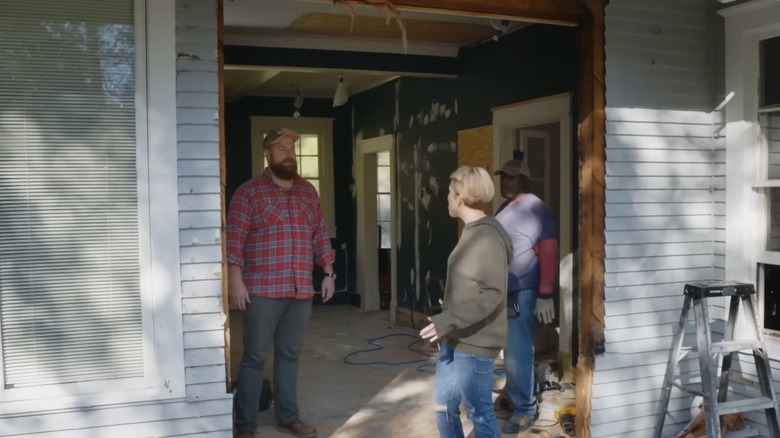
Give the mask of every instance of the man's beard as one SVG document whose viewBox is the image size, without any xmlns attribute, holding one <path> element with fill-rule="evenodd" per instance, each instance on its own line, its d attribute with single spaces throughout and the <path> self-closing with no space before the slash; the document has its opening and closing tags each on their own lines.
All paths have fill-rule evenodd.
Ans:
<svg viewBox="0 0 780 438">
<path fill-rule="evenodd" d="M 291 158 L 288 158 L 284 160 L 279 162 L 269 164 L 269 167 L 273 173 L 276 177 L 282 180 L 290 180 L 294 179 L 297 175 L 297 164 L 295 160 Z"/>
</svg>

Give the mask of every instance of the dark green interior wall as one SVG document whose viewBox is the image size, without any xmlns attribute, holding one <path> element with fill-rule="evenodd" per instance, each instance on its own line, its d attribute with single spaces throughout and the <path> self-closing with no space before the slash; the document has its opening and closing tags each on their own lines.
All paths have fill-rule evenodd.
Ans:
<svg viewBox="0 0 780 438">
<path fill-rule="evenodd" d="M 535 24 L 503 37 L 497 42 L 491 42 L 460 50 L 459 58 L 462 71 L 459 76 L 458 97 L 459 104 L 458 129 L 463 130 L 492 124 L 491 108 L 575 90 L 577 78 L 577 28 Z"/>
<path fill-rule="evenodd" d="M 302 116 L 333 118 L 333 155 L 335 216 L 338 238 L 332 239 L 341 266 L 337 266 L 337 289 L 355 290 L 355 260 L 348 254 L 354 254 L 355 236 L 354 219 L 356 206 L 350 194 L 349 187 L 351 183 L 352 145 L 351 103 L 337 108 L 333 108 L 332 99 L 316 98 L 305 98 L 300 110 Z M 252 177 L 251 150 L 251 116 L 264 116 L 291 117 L 294 110 L 293 98 L 285 97 L 249 97 L 226 105 L 226 163 L 227 167 L 226 184 L 226 194 L 228 203 L 237 187 Z M 318 283 L 315 278 L 315 288 L 319 290 Z M 346 250 L 342 250 L 341 245 L 346 244 Z"/>
<path fill-rule="evenodd" d="M 492 124 L 492 108 L 508 104 L 575 90 L 576 78 L 576 29 L 542 25 L 533 25 L 504 37 L 497 42 L 490 42 L 462 50 L 459 56 L 460 73 L 457 79 L 435 79 L 405 78 L 386 84 L 353 97 L 356 133 L 364 139 L 394 132 L 398 137 L 397 165 L 399 188 L 398 206 L 401 210 L 401 236 L 399 241 L 397 286 L 399 305 L 423 312 L 436 312 L 446 274 L 447 257 L 457 242 L 457 221 L 448 216 L 446 198 L 450 174 L 457 166 L 457 131 Z M 399 114 L 396 121 L 396 102 Z"/>
<path fill-rule="evenodd" d="M 356 134 L 360 138 L 370 138 L 391 133 L 396 135 L 397 202 L 401 222 L 397 263 L 398 277 L 396 281 L 399 305 L 424 312 L 437 308 L 446 274 L 447 256 L 456 243 L 457 223 L 447 215 L 447 192 L 449 174 L 457 167 L 455 96 L 457 84 L 455 79 L 436 79 L 402 78 L 354 97 Z"/>
</svg>

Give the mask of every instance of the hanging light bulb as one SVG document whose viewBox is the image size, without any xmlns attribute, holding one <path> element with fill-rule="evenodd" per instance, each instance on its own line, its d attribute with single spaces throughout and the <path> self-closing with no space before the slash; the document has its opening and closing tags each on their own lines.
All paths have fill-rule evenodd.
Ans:
<svg viewBox="0 0 780 438">
<path fill-rule="evenodd" d="M 349 97 L 349 91 L 344 80 L 343 75 L 339 75 L 339 80 L 334 96 L 333 103 L 333 107 L 338 107 L 344 105 L 348 101 Z"/>
<path fill-rule="evenodd" d="M 296 89 L 296 96 L 294 100 L 294 105 L 295 111 L 294 109 L 293 117 L 300 117 L 301 115 L 299 110 L 303 103 L 304 99 L 300 93 L 300 89 Z"/>
</svg>

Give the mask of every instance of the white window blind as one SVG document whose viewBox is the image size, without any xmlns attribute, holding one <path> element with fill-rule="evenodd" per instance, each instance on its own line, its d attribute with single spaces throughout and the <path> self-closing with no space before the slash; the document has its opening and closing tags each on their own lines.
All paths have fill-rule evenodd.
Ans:
<svg viewBox="0 0 780 438">
<path fill-rule="evenodd" d="M 4 389 L 143 376 L 144 366 L 140 280 L 135 85 L 134 0 L 38 0 L 3 2 L 0 18 L 0 340 L 1 344 Z"/>
</svg>

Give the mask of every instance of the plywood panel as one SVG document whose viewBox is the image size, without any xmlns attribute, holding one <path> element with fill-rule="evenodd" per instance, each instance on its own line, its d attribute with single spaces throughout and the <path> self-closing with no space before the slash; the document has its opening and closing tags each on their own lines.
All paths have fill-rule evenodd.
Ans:
<svg viewBox="0 0 780 438">
<path fill-rule="evenodd" d="M 493 127 L 490 125 L 458 132 L 458 165 L 479 166 L 485 168 L 492 176 L 493 170 Z M 486 206 L 486 211 L 489 215 L 493 215 L 493 207 L 492 203 Z M 500 196 L 497 186 L 496 196 Z"/>
</svg>

